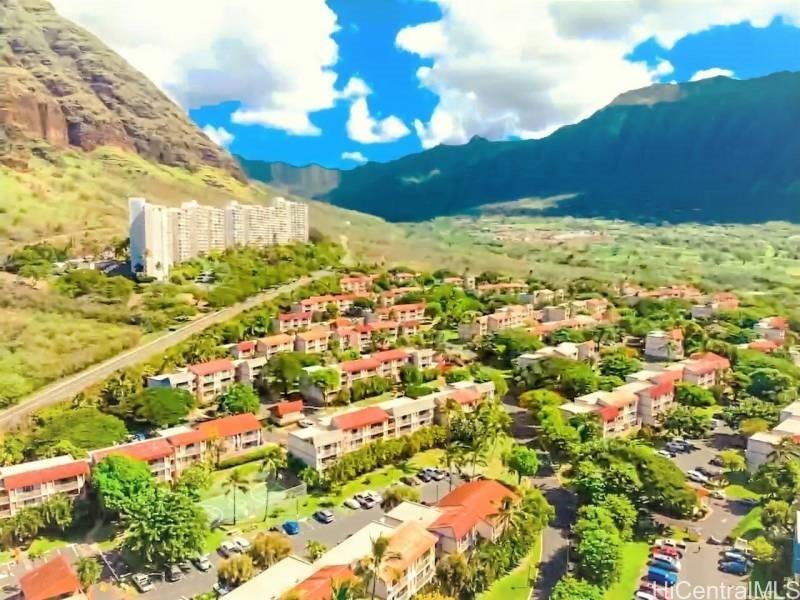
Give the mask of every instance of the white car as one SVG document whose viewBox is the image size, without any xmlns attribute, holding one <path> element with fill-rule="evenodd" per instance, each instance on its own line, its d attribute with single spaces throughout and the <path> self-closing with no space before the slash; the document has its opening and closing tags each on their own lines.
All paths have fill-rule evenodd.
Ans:
<svg viewBox="0 0 800 600">
<path fill-rule="evenodd" d="M 655 546 L 660 546 L 671 547 L 681 551 L 685 551 L 687 547 L 686 544 L 678 540 L 667 538 L 663 539 L 656 539 L 654 543 Z"/>
<path fill-rule="evenodd" d="M 239 548 L 240 552 L 245 552 L 249 549 L 251 545 L 249 541 L 245 538 L 241 537 L 236 537 L 231 541 Z"/>
<path fill-rule="evenodd" d="M 361 505 L 358 499 L 354 498 L 347 498 L 349 499 L 345 500 L 343 504 L 347 507 L 353 509 L 357 509 L 361 508 Z"/>
<path fill-rule="evenodd" d="M 156 588 L 148 575 L 141 573 L 133 574 L 131 578 L 136 588 L 142 593 L 145 593 Z"/>
<path fill-rule="evenodd" d="M 708 484 L 711 480 L 706 476 L 698 471 L 694 470 L 687 471 L 687 477 L 691 480 L 698 483 L 704 484 Z"/>
<path fill-rule="evenodd" d="M 662 553 L 654 552 L 651 557 L 652 559 L 657 560 L 663 561 L 673 565 L 676 570 L 680 571 L 681 567 L 680 561 L 676 558 L 667 555 Z"/>
<path fill-rule="evenodd" d="M 298 423 L 299 427 L 303 428 L 307 428 L 313 426 L 313 422 L 309 419 L 305 418 L 298 421 Z"/>
<path fill-rule="evenodd" d="M 223 557 L 227 558 L 234 554 L 241 552 L 241 549 L 238 545 L 231 541 L 224 541 L 219 545 L 218 551 Z"/>
</svg>

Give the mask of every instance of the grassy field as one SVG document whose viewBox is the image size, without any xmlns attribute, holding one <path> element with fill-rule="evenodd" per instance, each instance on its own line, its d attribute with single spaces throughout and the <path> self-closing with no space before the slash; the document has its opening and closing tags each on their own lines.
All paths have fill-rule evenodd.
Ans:
<svg viewBox="0 0 800 600">
<path fill-rule="evenodd" d="M 480 600 L 528 600 L 531 588 L 531 582 L 535 581 L 539 566 L 542 549 L 542 535 L 540 534 L 537 538 L 530 552 L 520 565 L 510 573 L 497 581 L 484 593 L 479 596 Z"/>
<path fill-rule="evenodd" d="M 647 562 L 649 554 L 649 544 L 645 542 L 628 542 L 623 546 L 622 559 L 622 568 L 620 579 L 608 589 L 605 596 L 605 600 L 629 600 L 633 595 L 638 586 L 638 583 L 643 573 L 644 566 Z"/>
<path fill-rule="evenodd" d="M 747 513 L 737 524 L 730 533 L 730 537 L 735 539 L 741 537 L 745 539 L 750 540 L 764 534 L 763 527 L 761 521 L 761 514 L 763 509 L 761 506 L 757 506 Z"/>
<path fill-rule="evenodd" d="M 0 402 L 6 404 L 52 381 L 116 354 L 135 345 L 139 340 L 139 332 L 135 327 L 104 322 L 62 314 L 31 310 L 0 308 Z"/>
</svg>

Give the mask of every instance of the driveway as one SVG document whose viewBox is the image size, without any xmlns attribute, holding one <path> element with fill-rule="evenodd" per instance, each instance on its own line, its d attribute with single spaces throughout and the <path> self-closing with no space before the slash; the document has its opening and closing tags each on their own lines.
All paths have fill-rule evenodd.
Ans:
<svg viewBox="0 0 800 600">
<path fill-rule="evenodd" d="M 100 383 L 116 371 L 142 362 L 154 355 L 162 352 L 212 325 L 229 320 L 241 313 L 269 301 L 282 294 L 290 292 L 314 280 L 332 274 L 328 271 L 317 271 L 309 276 L 280 287 L 272 291 L 260 293 L 244 301 L 216 312 L 201 316 L 175 331 L 169 332 L 155 339 L 51 384 L 24 399 L 18 404 L 3 411 L 0 415 L 0 430 L 8 430 L 25 421 L 33 412 L 65 400 L 70 400 L 87 387 Z"/>
</svg>

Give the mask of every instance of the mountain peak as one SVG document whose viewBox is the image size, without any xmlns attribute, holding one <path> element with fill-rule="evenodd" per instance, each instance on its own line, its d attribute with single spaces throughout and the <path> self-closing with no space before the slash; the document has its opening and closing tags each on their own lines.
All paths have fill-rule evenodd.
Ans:
<svg viewBox="0 0 800 600">
<path fill-rule="evenodd" d="M 4 23 L 0 42 L 0 161 L 15 164 L 27 161 L 31 146 L 44 141 L 55 147 L 72 147 L 90 151 L 100 146 L 114 146 L 164 164 L 194 169 L 203 166 L 223 168 L 243 180 L 243 174 L 231 156 L 208 139 L 189 119 L 184 110 L 177 106 L 152 83 L 94 36 L 59 15 L 50 3 L 44 0 L 0 0 L 0 22 Z"/>
</svg>

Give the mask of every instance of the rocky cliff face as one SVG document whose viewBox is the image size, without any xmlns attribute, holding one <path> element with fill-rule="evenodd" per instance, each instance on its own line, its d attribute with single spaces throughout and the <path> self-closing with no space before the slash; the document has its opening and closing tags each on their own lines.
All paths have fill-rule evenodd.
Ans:
<svg viewBox="0 0 800 600">
<path fill-rule="evenodd" d="M 189 120 L 188 116 L 154 85 L 94 36 L 58 15 L 47 0 L 0 0 L 0 159 L 7 164 L 20 164 L 33 145 L 43 141 L 57 147 L 76 147 L 87 151 L 103 145 L 110 145 L 134 152 L 160 163 L 192 169 L 205 165 L 222 168 L 243 179 L 243 174 L 231 156 L 212 142 Z"/>
</svg>

